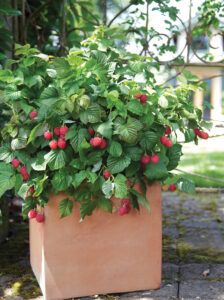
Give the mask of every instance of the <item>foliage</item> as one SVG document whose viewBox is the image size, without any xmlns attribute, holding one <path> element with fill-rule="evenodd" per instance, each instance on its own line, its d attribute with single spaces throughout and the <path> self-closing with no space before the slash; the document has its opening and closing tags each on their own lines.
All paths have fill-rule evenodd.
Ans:
<svg viewBox="0 0 224 300">
<path fill-rule="evenodd" d="M 50 191 L 57 193 L 63 189 L 81 204 L 80 212 L 83 219 L 87 215 L 91 215 L 96 207 L 112 212 L 111 195 L 124 199 L 130 197 L 133 206 L 138 208 L 139 204 L 148 206 L 145 196 L 134 192 L 133 187 L 139 180 L 144 188 L 145 183 L 162 182 L 169 177 L 178 164 L 181 154 L 181 146 L 177 141 L 177 130 L 185 134 L 186 142 L 197 139 L 196 135 L 189 140 L 188 132 L 197 127 L 203 127 L 200 110 L 194 108 L 189 98 L 191 91 L 198 86 L 198 81 L 188 73 L 184 73 L 181 84 L 175 88 L 161 88 L 156 82 L 153 71 L 155 64 L 151 59 L 126 52 L 120 47 L 115 48 L 108 36 L 113 35 L 114 29 L 98 28 L 92 37 L 83 42 L 83 47 L 79 49 L 73 48 L 67 57 L 51 58 L 28 46 L 16 46 L 17 61 L 7 61 L 6 68 L 0 71 L 2 101 L 10 107 L 11 118 L 2 131 L 4 142 L 0 150 L 0 195 L 13 186 L 18 194 L 24 197 L 24 213 L 38 205 L 43 206 L 47 203 Z M 54 132 L 54 128 L 68 125 L 69 129 L 65 136 L 67 146 L 62 149 L 50 149 L 49 142 L 43 135 L 45 131 Z M 61 217 L 65 217 L 72 211 L 73 203 L 67 198 L 60 203 Z M 166 126 L 170 126 L 172 131 L 169 137 L 174 146 L 168 148 L 159 141 L 164 136 Z M 92 147 L 90 129 L 94 130 L 95 136 L 106 140 L 105 147 Z M 141 168 L 141 156 L 159 154 L 159 163 L 151 162 Z M 24 180 L 19 171 L 25 165 L 30 178 Z M 139 93 L 147 95 L 147 100 L 144 104 L 136 97 Z M 21 162 L 19 168 L 13 168 L 10 162 L 16 158 Z M 111 173 L 109 179 L 103 176 L 105 169 Z M 26 194 L 30 187 L 34 187 L 34 195 Z M 185 192 L 187 186 L 181 178 L 180 190 L 183 185 Z M 38 113 L 33 119 L 29 114 L 34 111 Z M 10 71 L 9 66 L 13 63 L 15 67 Z M 58 138 L 54 133 L 54 139 Z"/>
</svg>

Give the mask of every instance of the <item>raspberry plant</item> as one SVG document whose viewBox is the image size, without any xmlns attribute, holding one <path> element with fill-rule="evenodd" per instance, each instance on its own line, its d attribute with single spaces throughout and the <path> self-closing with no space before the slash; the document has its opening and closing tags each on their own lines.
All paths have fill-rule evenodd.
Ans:
<svg viewBox="0 0 224 300">
<path fill-rule="evenodd" d="M 139 209 L 140 204 L 150 208 L 145 196 L 146 184 L 150 185 L 155 182 L 170 182 L 181 191 L 194 193 L 194 183 L 189 180 L 172 175 L 172 171 L 176 168 L 182 154 L 181 145 L 177 139 L 177 132 L 183 132 L 186 142 L 197 141 L 199 135 L 195 133 L 195 129 L 202 130 L 206 123 L 201 120 L 201 111 L 193 106 L 190 100 L 190 93 L 200 85 L 197 77 L 185 72 L 179 79 L 181 83 L 178 87 L 163 87 L 157 84 L 154 73 L 160 67 L 149 57 L 144 57 L 129 53 L 108 43 L 106 38 L 100 39 L 96 33 L 92 38 L 84 42 L 82 49 L 71 49 L 68 56 L 59 58 L 49 57 L 26 45 L 22 46 L 17 45 L 16 52 L 17 60 L 8 60 L 5 69 L 0 70 L 1 101 L 10 108 L 11 118 L 2 131 L 3 141 L 0 151 L 0 196 L 8 189 L 14 189 L 16 193 L 24 198 L 23 215 L 27 217 L 28 211 L 33 218 L 37 204 L 42 207 L 47 204 L 51 192 L 56 193 L 64 191 L 80 203 L 80 211 L 82 219 L 87 215 L 91 215 L 94 209 L 99 207 L 112 213 L 112 204 L 110 198 L 114 196 L 121 199 L 120 215 L 126 214 L 131 208 Z M 63 218 L 72 212 L 73 200 L 66 198 L 60 202 L 60 213 Z M 142 195 L 133 189 L 134 183 L 141 181 Z M 13 64 L 13 71 L 8 67 Z M 44 219 L 38 217 L 40 222 Z"/>
</svg>

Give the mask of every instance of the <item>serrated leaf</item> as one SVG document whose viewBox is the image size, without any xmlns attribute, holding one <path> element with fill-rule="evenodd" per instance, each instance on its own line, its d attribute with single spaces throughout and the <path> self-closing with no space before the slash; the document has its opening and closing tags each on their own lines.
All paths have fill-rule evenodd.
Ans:
<svg viewBox="0 0 224 300">
<path fill-rule="evenodd" d="M 102 135 L 104 137 L 110 139 L 112 135 L 112 123 L 113 125 L 112 121 L 108 120 L 110 121 L 108 121 L 104 123 L 102 123 L 97 127 L 96 131 Z"/>
<path fill-rule="evenodd" d="M 24 200 L 22 206 L 22 214 L 24 219 L 26 219 L 28 216 L 28 214 L 31 209 L 35 209 L 36 207 L 36 198 L 31 197 L 28 197 L 24 198 Z M 27 188 L 28 190 L 28 187 Z"/>
<path fill-rule="evenodd" d="M 109 156 L 107 160 L 107 165 L 110 172 L 112 174 L 118 173 L 122 172 L 125 168 L 127 168 L 131 161 L 130 157 L 122 155 L 123 156 L 118 157 L 114 157 L 110 155 Z"/>
<path fill-rule="evenodd" d="M 97 174 L 93 172 L 88 168 L 86 171 L 86 176 L 89 181 L 93 184 L 94 184 L 97 179 Z"/>
<path fill-rule="evenodd" d="M 126 184 L 127 179 L 124 175 L 120 174 L 118 174 L 115 178 L 114 183 L 115 197 L 120 198 L 122 199 L 127 197 L 127 190 L 128 192 L 127 186 L 127 182 Z"/>
<path fill-rule="evenodd" d="M 181 178 L 177 181 L 176 185 L 177 189 L 178 189 L 183 192 L 187 193 L 194 194 L 196 193 L 195 188 L 195 184 L 192 180 L 185 178 Z"/>
<path fill-rule="evenodd" d="M 96 172 L 99 171 L 102 165 L 102 160 L 99 161 L 93 165 L 92 172 Z"/>
<path fill-rule="evenodd" d="M 122 148 L 121 144 L 115 141 L 112 141 L 108 149 L 108 151 L 112 156 L 116 157 L 120 157 L 122 153 Z"/>
<path fill-rule="evenodd" d="M 11 146 L 12 150 L 16 151 L 14 150 L 16 150 L 25 148 L 27 144 L 27 142 L 26 138 L 19 137 L 17 138 L 12 140 L 11 142 Z"/>
<path fill-rule="evenodd" d="M 152 149 L 155 145 L 158 140 L 158 137 L 156 133 L 151 131 L 146 131 L 143 136 L 140 142 L 140 144 L 143 150 L 148 150 L 148 151 Z"/>
<path fill-rule="evenodd" d="M 0 81 L 6 82 L 9 83 L 13 82 L 14 78 L 13 74 L 11 70 L 0 70 Z"/>
<path fill-rule="evenodd" d="M 189 142 L 193 141 L 195 138 L 195 134 L 193 129 L 188 129 L 184 132 L 185 140 L 186 143 Z"/>
<path fill-rule="evenodd" d="M 149 203 L 145 196 L 141 194 L 135 190 L 133 189 L 128 190 L 131 191 L 129 192 L 136 196 L 139 203 L 146 207 L 149 211 L 150 212 L 151 212 L 151 208 Z"/>
<path fill-rule="evenodd" d="M 66 164 L 66 155 L 65 151 L 61 149 L 62 150 L 52 150 L 44 156 L 45 159 L 51 170 L 56 170 L 61 168 L 65 166 Z"/>
<path fill-rule="evenodd" d="M 97 202 L 100 207 L 105 211 L 112 212 L 112 203 L 110 199 L 106 198 L 99 198 Z"/>
<path fill-rule="evenodd" d="M 182 154 L 181 150 L 182 148 L 182 146 L 178 144 L 174 144 L 172 147 L 167 150 L 167 154 L 169 161 L 167 168 L 169 171 L 175 169 L 178 165 L 180 158 Z"/>
<path fill-rule="evenodd" d="M 87 216 L 91 216 L 93 211 L 96 207 L 97 205 L 96 201 L 87 200 L 86 202 L 85 200 L 84 204 L 83 202 L 80 208 L 80 212 L 82 219 L 84 219 L 86 215 Z"/>
<path fill-rule="evenodd" d="M 54 192 L 64 191 L 69 188 L 72 182 L 72 176 L 68 174 L 67 170 L 64 167 L 63 169 L 59 169 L 59 170 L 55 172 L 53 178 L 51 182 L 54 189 Z"/>
<path fill-rule="evenodd" d="M 154 115 L 150 113 L 148 113 L 146 114 L 140 118 L 140 121 L 148 127 L 148 128 L 153 124 L 154 120 Z"/>
<path fill-rule="evenodd" d="M 103 183 L 102 187 L 102 191 L 106 198 L 110 199 L 112 195 L 113 186 L 111 181 L 107 181 Z"/>
<path fill-rule="evenodd" d="M 38 171 L 42 171 L 46 170 L 47 162 L 45 159 L 44 154 L 43 152 L 39 152 L 36 157 L 32 159 L 31 167 L 35 170 Z"/>
<path fill-rule="evenodd" d="M 0 148 L 0 160 L 4 160 L 6 163 L 10 163 L 15 157 L 15 155 L 12 151 L 10 144 L 5 144 L 1 147 Z"/>
<path fill-rule="evenodd" d="M 65 136 L 65 139 L 68 140 L 76 136 L 77 132 L 77 125 L 75 124 L 73 124 L 69 129 Z"/>
<path fill-rule="evenodd" d="M 169 104 L 167 98 L 165 96 L 161 95 L 159 98 L 158 103 L 162 108 L 167 108 Z"/>
<path fill-rule="evenodd" d="M 66 199 L 61 200 L 59 204 L 60 216 L 62 218 L 63 218 L 69 215 L 70 214 L 71 214 L 73 207 L 73 201 L 68 198 L 64 198 Z"/>
<path fill-rule="evenodd" d="M 42 92 L 40 96 L 41 102 L 41 103 L 45 105 L 50 106 L 56 102 L 59 98 L 58 92 L 56 88 L 54 87 L 49 87 L 45 88 L 43 92 Z"/>
<path fill-rule="evenodd" d="M 80 119 L 84 124 L 91 123 L 96 123 L 101 121 L 101 110 L 100 106 L 96 103 L 91 103 L 93 104 L 90 104 L 87 110 L 81 112 L 80 115 Z"/>
<path fill-rule="evenodd" d="M 74 151 L 78 152 L 79 150 L 80 145 L 83 141 L 84 140 L 89 138 L 89 133 L 87 129 L 86 128 L 83 128 L 79 129 L 75 136 L 72 139 L 71 137 L 70 143 L 72 147 L 74 150 Z"/>
<path fill-rule="evenodd" d="M 141 148 L 137 147 L 127 147 L 125 150 L 125 152 L 131 159 L 132 160 L 136 162 L 141 160 L 141 156 L 143 155 L 143 150 Z"/>
<path fill-rule="evenodd" d="M 75 189 L 80 186 L 81 183 L 85 180 L 87 176 L 86 171 L 83 170 L 81 171 L 78 173 L 77 173 L 73 176 L 72 185 L 73 185 Z"/>
<path fill-rule="evenodd" d="M 122 120 L 118 119 L 115 124 L 115 129 L 116 129 L 114 133 L 119 135 L 120 140 L 122 140 L 128 143 L 134 143 L 137 139 L 138 133 L 135 126 L 130 122 L 124 123 Z"/>
<path fill-rule="evenodd" d="M 28 141 L 27 145 L 28 144 L 35 139 L 35 138 L 43 135 L 46 130 L 47 132 L 47 128 L 46 124 L 40 123 L 34 127 L 31 132 L 29 137 Z"/>
<path fill-rule="evenodd" d="M 128 110 L 133 113 L 140 116 L 144 113 L 144 108 L 142 104 L 137 100 L 130 100 L 132 101 L 128 102 L 127 107 Z"/>
<path fill-rule="evenodd" d="M 71 166 L 79 170 L 81 170 L 85 168 L 85 164 L 78 158 L 74 159 L 70 162 L 70 164 Z"/>
<path fill-rule="evenodd" d="M 144 175 L 149 179 L 153 181 L 154 180 L 160 179 L 164 177 L 168 174 L 168 170 L 167 170 L 165 162 L 162 158 L 160 154 L 159 157 L 159 162 L 155 163 L 151 162 L 145 166 Z"/>
<path fill-rule="evenodd" d="M 2 162 L 0 162 L 0 197 L 8 190 L 12 189 L 15 184 L 15 180 L 17 178 L 13 175 L 15 175 L 15 173 L 14 169 L 12 165 L 7 165 L 6 163 Z"/>
</svg>

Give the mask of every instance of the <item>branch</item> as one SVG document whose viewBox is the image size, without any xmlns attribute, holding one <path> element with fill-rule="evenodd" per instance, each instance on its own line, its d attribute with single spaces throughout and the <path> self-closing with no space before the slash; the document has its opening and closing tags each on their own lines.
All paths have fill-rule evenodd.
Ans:
<svg viewBox="0 0 224 300">
<path fill-rule="evenodd" d="M 138 0 L 133 0 L 135 1 L 131 1 L 133 2 L 131 3 L 119 11 L 111 20 L 108 25 L 109 28 L 113 22 L 114 22 L 117 17 L 118 17 L 125 11 L 130 7 L 138 2 Z"/>
<path fill-rule="evenodd" d="M 72 11 L 74 14 L 75 15 L 80 18 L 81 18 L 87 22 L 94 25 L 94 26 L 98 26 L 98 23 L 92 21 L 88 19 L 81 15 L 80 16 L 76 9 L 74 5 L 74 3 L 73 3 L 70 1 L 69 0 L 70 6 L 70 7 Z"/>
<path fill-rule="evenodd" d="M 65 51 L 64 51 L 66 48 L 66 0 L 63 0 L 62 5 L 62 14 L 61 23 L 62 21 L 61 28 L 60 45 L 59 53 L 60 51 L 62 55 L 63 55 Z"/>
<path fill-rule="evenodd" d="M 89 10 L 81 3 L 79 2 L 75 2 L 82 7 L 84 11 L 86 11 L 90 16 L 91 14 L 92 18 L 94 18 L 96 20 L 98 27 L 100 24 L 100 23 L 97 17 Z"/>
<path fill-rule="evenodd" d="M 189 174 L 187 175 L 192 175 L 198 177 L 200 177 L 204 179 L 212 181 L 219 182 L 224 184 L 224 181 L 219 179 L 214 178 L 199 174 L 185 171 L 180 169 L 175 169 L 178 171 L 182 173 Z"/>
<path fill-rule="evenodd" d="M 104 0 L 103 11 L 103 25 L 105 25 L 106 27 L 107 19 L 107 0 Z"/>
</svg>

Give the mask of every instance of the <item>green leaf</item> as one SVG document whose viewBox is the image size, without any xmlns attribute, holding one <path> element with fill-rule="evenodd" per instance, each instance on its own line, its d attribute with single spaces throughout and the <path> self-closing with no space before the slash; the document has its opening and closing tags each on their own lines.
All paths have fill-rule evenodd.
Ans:
<svg viewBox="0 0 224 300">
<path fill-rule="evenodd" d="M 168 149 L 167 153 L 168 159 L 169 157 L 169 162 L 167 168 L 169 171 L 175 169 L 178 165 L 180 158 L 182 154 L 181 150 L 182 148 L 183 147 L 179 144 L 175 144 L 170 148 Z"/>
<path fill-rule="evenodd" d="M 87 110 L 81 112 L 80 115 L 80 119 L 84 124 L 91 123 L 96 123 L 101 121 L 101 110 L 100 106 L 96 103 L 91 103 L 93 104 L 90 104 Z"/>
<path fill-rule="evenodd" d="M 130 100 L 132 101 L 128 102 L 127 107 L 128 110 L 137 115 L 141 116 L 144 112 L 144 108 L 142 104 L 137 100 Z"/>
<path fill-rule="evenodd" d="M 24 183 L 26 184 L 23 184 L 20 188 L 18 192 L 18 195 L 24 199 L 26 198 L 26 194 L 28 190 L 29 187 L 28 184 Z"/>
<path fill-rule="evenodd" d="M 61 58 L 55 58 L 53 61 L 53 65 L 58 74 L 61 76 L 65 74 L 70 70 L 70 66 L 66 58 L 59 57 Z"/>
<path fill-rule="evenodd" d="M 188 129 L 184 132 L 185 138 L 185 142 L 187 143 L 193 141 L 195 138 L 195 134 L 193 129 Z"/>
<path fill-rule="evenodd" d="M 141 160 L 141 156 L 143 155 L 143 150 L 141 148 L 137 147 L 127 147 L 125 150 L 125 152 L 131 159 L 132 160 L 136 162 Z"/>
<path fill-rule="evenodd" d="M 158 103 L 162 108 L 167 108 L 169 105 L 167 98 L 165 96 L 161 95 L 159 98 Z"/>
<path fill-rule="evenodd" d="M 112 141 L 108 149 L 108 151 L 112 156 L 116 157 L 120 157 L 122 153 L 122 148 L 121 144 L 115 141 Z"/>
<path fill-rule="evenodd" d="M 78 158 L 74 159 L 70 162 L 70 164 L 71 166 L 79 170 L 81 170 L 85 168 L 85 163 L 83 162 Z"/>
<path fill-rule="evenodd" d="M 60 217 L 63 218 L 67 216 L 72 212 L 73 206 L 73 201 L 68 198 L 61 200 L 59 206 L 60 213 Z"/>
<path fill-rule="evenodd" d="M 153 123 L 154 121 L 154 115 L 150 113 L 147 113 L 147 114 L 141 117 L 140 120 L 143 124 L 147 126 L 148 129 Z"/>
<path fill-rule="evenodd" d="M 10 83 L 14 81 L 14 77 L 12 71 L 10 70 L 0 70 L 0 81 L 7 82 L 5 83 Z"/>
<path fill-rule="evenodd" d="M 112 123 L 113 125 L 112 121 L 108 120 L 110 121 L 108 121 L 104 123 L 102 123 L 97 127 L 96 131 L 102 135 L 104 137 L 110 139 L 112 135 Z"/>
<path fill-rule="evenodd" d="M 137 130 L 134 124 L 133 125 L 129 119 L 127 123 L 126 123 L 121 119 L 117 119 L 115 123 L 115 131 L 114 133 L 119 135 L 120 140 L 122 140 L 128 143 L 133 143 L 137 140 L 138 134 Z"/>
<path fill-rule="evenodd" d="M 178 189 L 183 192 L 192 194 L 196 194 L 195 188 L 195 184 L 192 180 L 185 178 L 180 178 L 175 185 L 176 185 L 177 189 Z"/>
<path fill-rule="evenodd" d="M 47 132 L 47 128 L 46 124 L 40 123 L 34 127 L 31 132 L 29 137 L 28 141 L 27 145 L 28 144 L 35 139 L 35 138 L 43 135 L 46 130 Z"/>
<path fill-rule="evenodd" d="M 46 88 L 45 88 L 43 92 L 42 92 L 40 96 L 41 102 L 44 105 L 50 106 L 56 102 L 59 98 L 58 92 L 56 88 L 54 87 L 48 87 Z"/>
<path fill-rule="evenodd" d="M 44 156 L 45 159 L 51 170 L 56 170 L 61 168 L 65 166 L 66 164 L 66 154 L 64 150 L 60 149 L 61 150 L 55 149 L 57 150 L 52 150 Z"/>
<path fill-rule="evenodd" d="M 47 159 L 46 161 L 44 155 L 45 153 L 43 152 L 39 152 L 36 157 L 32 159 L 31 166 L 34 170 L 38 171 L 42 171 L 46 170 L 47 163 Z"/>
<path fill-rule="evenodd" d="M 135 190 L 133 189 L 128 190 L 131 191 L 129 192 L 136 196 L 139 203 L 146 207 L 149 211 L 150 213 L 151 211 L 150 205 L 149 203 L 145 196 L 141 194 Z"/>
<path fill-rule="evenodd" d="M 71 184 L 73 179 L 71 175 L 70 176 L 65 168 L 62 169 L 60 169 L 56 172 L 54 174 L 53 178 L 51 182 L 55 192 L 64 191 L 69 188 Z"/>
<path fill-rule="evenodd" d="M 83 141 L 83 140 L 88 139 L 89 139 L 89 135 L 90 137 L 88 130 L 85 128 L 81 128 L 76 134 L 70 141 L 70 143 L 75 152 L 78 152 L 80 146 Z"/>
<path fill-rule="evenodd" d="M 100 207 L 105 211 L 107 211 L 111 213 L 112 211 L 112 203 L 110 199 L 106 198 L 99 198 L 97 202 Z"/>
<path fill-rule="evenodd" d="M 16 179 L 14 175 L 15 173 L 13 166 L 11 164 L 9 165 L 3 162 L 0 162 L 0 197 L 8 190 L 12 189 L 15 184 L 15 179 Z"/>
<path fill-rule="evenodd" d="M 12 152 L 10 144 L 7 143 L 5 144 L 1 147 L 0 148 L 0 160 L 4 160 L 6 163 L 10 163 L 15 157 L 15 154 Z"/>
<path fill-rule="evenodd" d="M 143 150 L 147 150 L 149 151 L 154 147 L 158 140 L 158 137 L 156 133 L 151 131 L 146 131 L 143 136 L 140 142 L 140 144 Z"/>
<path fill-rule="evenodd" d="M 65 139 L 68 140 L 76 136 L 77 134 L 77 125 L 75 124 L 73 124 L 69 129 L 65 136 Z"/>
<path fill-rule="evenodd" d="M 86 171 L 83 170 L 81 171 L 80 172 L 75 174 L 73 177 L 72 185 L 73 185 L 75 189 L 80 186 L 80 185 L 83 181 L 84 180 L 85 180 L 87 176 Z"/>
<path fill-rule="evenodd" d="M 21 11 L 16 9 L 1 7 L 0 10 L 0 14 L 8 15 L 17 16 L 22 15 Z"/>
<path fill-rule="evenodd" d="M 25 197 L 22 206 L 22 214 L 24 219 L 26 219 L 28 216 L 28 214 L 31 209 L 35 209 L 37 204 L 37 202 L 36 198 L 30 197 Z"/>
<path fill-rule="evenodd" d="M 154 163 L 151 162 L 145 166 L 145 168 L 144 175 L 149 179 L 153 181 L 154 180 L 161 179 L 167 175 L 168 173 L 165 162 L 160 155 L 160 157 L 159 162 L 154 164 Z"/>
<path fill-rule="evenodd" d="M 87 200 L 86 202 L 85 200 L 84 204 L 83 202 L 80 208 L 80 211 L 82 219 L 84 219 L 86 215 L 87 216 L 91 216 L 93 211 L 96 207 L 97 205 L 96 201 Z"/>
<path fill-rule="evenodd" d="M 28 57 L 26 58 L 25 58 L 23 62 L 25 67 L 31 66 L 31 65 L 35 63 L 35 58 L 33 57 Z"/>
<path fill-rule="evenodd" d="M 86 171 L 86 176 L 89 181 L 93 184 L 94 184 L 97 179 L 97 174 L 93 172 L 88 168 Z"/>
<path fill-rule="evenodd" d="M 125 174 L 127 177 L 131 177 L 135 175 L 139 170 L 141 165 L 139 161 L 137 162 L 131 162 L 131 163 L 125 170 Z"/>
<path fill-rule="evenodd" d="M 96 172 L 99 171 L 102 165 L 102 159 L 100 160 L 96 163 L 93 165 L 92 172 Z"/>
<path fill-rule="evenodd" d="M 131 161 L 130 157 L 126 156 L 114 157 L 110 155 L 109 154 L 107 161 L 107 165 L 109 170 L 111 174 L 119 173 L 123 171 L 126 167 L 127 168 Z"/>
<path fill-rule="evenodd" d="M 12 140 L 11 142 L 11 146 L 12 150 L 16 151 L 14 150 L 16 150 L 25 148 L 27 144 L 27 142 L 26 138 L 19 137 L 17 138 Z"/>
<path fill-rule="evenodd" d="M 21 187 L 23 182 L 23 178 L 21 174 L 16 174 L 15 179 L 15 194 L 18 194 L 18 190 L 19 191 Z"/>
<path fill-rule="evenodd" d="M 111 181 L 107 181 L 103 183 L 102 187 L 102 191 L 106 198 L 110 199 L 112 195 L 113 186 Z"/>
<path fill-rule="evenodd" d="M 122 199 L 127 197 L 127 190 L 128 192 L 127 187 L 127 178 L 123 175 L 122 174 L 118 174 L 115 178 L 114 182 L 115 196 L 116 198 L 120 198 Z"/>
</svg>

